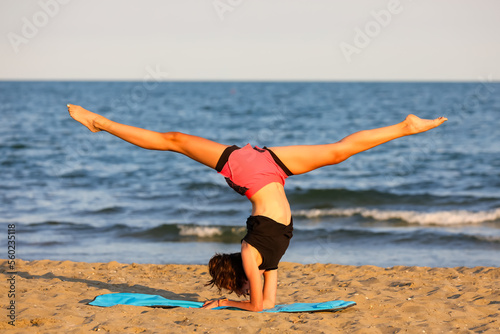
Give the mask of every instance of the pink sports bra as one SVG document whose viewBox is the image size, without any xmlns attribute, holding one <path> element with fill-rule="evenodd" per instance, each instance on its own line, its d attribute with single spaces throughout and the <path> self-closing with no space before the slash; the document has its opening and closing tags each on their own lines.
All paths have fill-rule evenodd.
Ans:
<svg viewBox="0 0 500 334">
<path fill-rule="evenodd" d="M 227 148 L 223 153 L 216 166 L 216 170 L 225 177 L 228 184 L 236 191 L 242 195 L 246 195 L 249 199 L 259 190 L 270 183 L 277 182 L 284 185 L 287 177 L 293 175 L 281 161 L 272 151 L 265 147 L 262 149 L 258 147 L 253 147 L 249 144 L 241 148 L 234 145 Z"/>
</svg>

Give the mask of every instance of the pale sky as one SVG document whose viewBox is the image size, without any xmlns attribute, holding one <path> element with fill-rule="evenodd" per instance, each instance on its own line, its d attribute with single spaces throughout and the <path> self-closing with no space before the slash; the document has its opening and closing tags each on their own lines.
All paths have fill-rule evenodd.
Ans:
<svg viewBox="0 0 500 334">
<path fill-rule="evenodd" d="M 142 80 L 147 77 L 164 80 L 398 80 L 476 81 L 480 79 L 498 81 L 500 77 L 500 0 L 242 0 L 0 0 L 0 80 L 18 79 L 109 80 Z"/>
</svg>

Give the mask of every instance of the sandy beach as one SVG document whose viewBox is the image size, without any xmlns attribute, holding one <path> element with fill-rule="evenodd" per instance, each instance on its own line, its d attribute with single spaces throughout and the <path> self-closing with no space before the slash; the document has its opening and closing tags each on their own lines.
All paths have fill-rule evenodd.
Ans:
<svg viewBox="0 0 500 334">
<path fill-rule="evenodd" d="M 0 324 L 0 330 L 15 333 L 81 333 L 93 331 L 116 333 L 277 333 L 296 332 L 319 333 L 500 333 L 500 268 L 491 267 L 459 268 L 398 267 L 384 268 L 372 266 L 349 266 L 329 264 L 312 264 L 280 263 L 277 304 L 300 302 L 320 302 L 339 299 L 355 301 L 358 305 L 339 312 L 258 314 L 242 311 L 189 309 L 174 308 L 170 309 L 129 306 L 104 308 L 87 305 L 95 296 L 106 293 L 127 292 L 157 294 L 166 298 L 199 301 L 220 297 L 215 289 L 208 289 L 203 285 L 209 277 L 205 265 L 170 265 L 72 262 L 68 261 L 16 261 L 15 298 L 9 298 L 9 279 L 7 261 L 1 259 L 2 289 L 0 295 L 3 315 Z M 7 308 L 11 300 L 15 301 L 15 326 L 10 325 Z M 229 294 L 228 298 L 238 298 Z"/>
</svg>

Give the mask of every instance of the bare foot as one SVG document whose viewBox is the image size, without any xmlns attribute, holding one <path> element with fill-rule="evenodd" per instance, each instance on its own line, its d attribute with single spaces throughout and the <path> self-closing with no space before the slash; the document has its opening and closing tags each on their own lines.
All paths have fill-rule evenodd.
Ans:
<svg viewBox="0 0 500 334">
<path fill-rule="evenodd" d="M 97 128 L 94 123 L 95 119 L 101 115 L 96 114 L 85 109 L 80 106 L 69 104 L 67 104 L 68 110 L 71 117 L 85 126 L 91 131 L 94 132 L 98 132 L 102 130 L 98 128 Z"/>
<path fill-rule="evenodd" d="M 440 117 L 436 119 L 431 120 L 427 119 L 422 119 L 410 113 L 406 118 L 404 122 L 406 128 L 409 134 L 415 134 L 427 131 L 436 127 L 448 120 L 444 117 Z"/>
</svg>

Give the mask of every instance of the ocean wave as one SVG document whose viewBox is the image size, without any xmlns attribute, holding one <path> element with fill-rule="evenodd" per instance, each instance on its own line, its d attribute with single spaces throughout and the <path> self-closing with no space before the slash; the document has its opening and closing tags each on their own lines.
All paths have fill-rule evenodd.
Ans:
<svg viewBox="0 0 500 334">
<path fill-rule="evenodd" d="M 163 224 L 156 227 L 132 231 L 121 234 L 122 237 L 133 237 L 142 238 L 160 241 L 203 241 L 226 242 L 232 243 L 237 242 L 241 239 L 245 232 L 245 227 L 239 226 L 230 226 L 212 225 L 208 226 L 192 224 Z"/>
<path fill-rule="evenodd" d="M 188 226 L 179 225 L 178 227 L 180 228 L 179 235 L 182 236 L 194 236 L 202 238 L 218 236 L 222 235 L 223 233 L 222 229 L 220 227 L 200 226 L 192 226 L 186 225 Z"/>
<path fill-rule="evenodd" d="M 401 220 L 411 224 L 428 225 L 449 225 L 478 224 L 500 220 L 500 209 L 485 211 L 481 211 L 477 212 L 465 210 L 456 210 L 429 212 L 425 212 L 398 210 L 386 210 L 362 208 L 350 208 L 348 209 L 318 209 L 300 210 L 292 212 L 294 216 L 300 216 L 308 218 L 314 218 L 331 216 L 336 217 L 348 217 L 356 215 L 381 221 L 394 220 Z"/>
<path fill-rule="evenodd" d="M 184 224 L 163 224 L 144 228 L 121 225 L 112 225 L 104 227 L 95 227 L 90 225 L 58 222 L 46 222 L 39 224 L 32 224 L 24 226 L 21 230 L 26 247 L 44 247 L 44 248 L 73 246 L 78 244 L 83 240 L 92 240 L 99 243 L 112 243 L 122 239 L 128 242 L 132 239 L 134 244 L 144 242 L 213 243 L 219 243 L 239 245 L 247 229 L 243 226 L 239 226 Z M 350 245 L 359 244 L 375 246 L 402 245 L 429 245 L 433 247 L 458 248 L 471 247 L 475 249 L 500 250 L 500 235 L 496 228 L 492 233 L 475 229 L 440 229 L 424 227 L 413 227 L 405 228 L 349 227 L 332 225 L 313 228 L 297 224 L 294 234 L 293 241 L 295 245 L 321 245 L 325 246 L 338 245 Z"/>
</svg>

